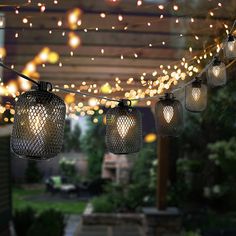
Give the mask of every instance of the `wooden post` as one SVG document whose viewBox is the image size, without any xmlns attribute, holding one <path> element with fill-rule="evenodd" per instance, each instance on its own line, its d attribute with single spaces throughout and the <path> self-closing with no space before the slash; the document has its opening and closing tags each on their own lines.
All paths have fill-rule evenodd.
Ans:
<svg viewBox="0 0 236 236">
<path fill-rule="evenodd" d="M 168 172 L 169 166 L 168 161 L 169 163 L 170 143 L 170 137 L 163 137 L 159 136 L 158 139 L 158 158 L 157 177 L 157 208 L 160 210 L 165 210 L 167 206 L 166 205 L 167 188 L 168 180 Z"/>
</svg>

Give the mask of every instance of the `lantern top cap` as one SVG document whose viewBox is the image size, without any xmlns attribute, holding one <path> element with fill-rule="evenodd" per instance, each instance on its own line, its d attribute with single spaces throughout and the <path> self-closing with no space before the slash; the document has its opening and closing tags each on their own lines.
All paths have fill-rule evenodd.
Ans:
<svg viewBox="0 0 236 236">
<path fill-rule="evenodd" d="M 41 91 L 52 91 L 52 84 L 50 82 L 40 81 L 39 80 L 38 85 L 33 85 L 32 88 L 33 89 Z"/>
<path fill-rule="evenodd" d="M 228 34 L 228 40 L 226 41 L 230 42 L 235 41 L 235 37 L 231 34 Z"/>
<path fill-rule="evenodd" d="M 118 105 L 120 107 L 131 106 L 132 103 L 131 100 L 126 99 L 122 99 L 122 101 L 121 99 Z"/>
<path fill-rule="evenodd" d="M 174 100 L 175 98 L 173 93 L 166 93 L 163 95 L 165 96 L 160 99 L 163 100 L 161 99 L 169 100 Z"/>
<path fill-rule="evenodd" d="M 192 87 L 196 87 L 200 88 L 202 83 L 202 80 L 198 77 L 196 77 L 194 81 L 192 83 Z"/>
<path fill-rule="evenodd" d="M 220 60 L 219 56 L 215 56 L 213 62 L 213 66 L 217 66 L 221 64 L 221 60 Z"/>
</svg>

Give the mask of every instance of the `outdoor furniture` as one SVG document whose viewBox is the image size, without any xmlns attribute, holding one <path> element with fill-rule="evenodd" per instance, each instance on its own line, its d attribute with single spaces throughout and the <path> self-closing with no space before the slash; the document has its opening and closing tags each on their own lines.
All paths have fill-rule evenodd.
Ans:
<svg viewBox="0 0 236 236">
<path fill-rule="evenodd" d="M 60 188 L 60 193 L 63 195 L 61 196 L 65 196 L 66 197 L 75 192 L 76 188 L 76 186 L 72 184 L 62 184 Z"/>
</svg>

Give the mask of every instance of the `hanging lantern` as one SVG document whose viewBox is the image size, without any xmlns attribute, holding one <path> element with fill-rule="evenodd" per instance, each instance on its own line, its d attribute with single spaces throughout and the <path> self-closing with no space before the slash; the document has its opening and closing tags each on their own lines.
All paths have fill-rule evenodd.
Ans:
<svg viewBox="0 0 236 236">
<path fill-rule="evenodd" d="M 207 104 L 207 86 L 203 84 L 202 83 L 200 79 L 196 78 L 196 80 L 191 84 L 186 86 L 185 91 L 185 106 L 188 111 L 195 112 L 200 112 L 204 110 L 206 108 Z"/>
<path fill-rule="evenodd" d="M 63 143 L 64 127 L 66 107 L 64 101 L 53 93 L 47 91 L 50 84 L 45 82 L 40 82 L 38 89 L 29 91 L 19 96 L 18 100 L 15 105 L 15 113 L 13 130 L 11 138 L 11 151 L 18 157 L 37 160 L 44 160 L 49 159 L 57 155 L 60 151 Z"/>
<path fill-rule="evenodd" d="M 207 73 L 208 83 L 210 85 L 214 87 L 215 86 L 221 86 L 226 84 L 226 67 L 224 63 L 220 61 L 219 57 L 215 57 L 213 61 L 213 62 L 208 69 Z"/>
<path fill-rule="evenodd" d="M 180 102 L 174 98 L 173 94 L 169 93 L 167 93 L 164 98 L 160 99 L 161 100 L 157 102 L 156 107 L 156 122 L 157 134 L 163 136 L 177 136 L 180 134 L 183 124 L 183 110 L 182 106 Z"/>
<path fill-rule="evenodd" d="M 226 58 L 228 59 L 232 59 L 236 58 L 236 43 L 235 38 L 231 33 L 230 35 L 229 33 L 228 38 L 224 45 L 224 53 Z"/>
<path fill-rule="evenodd" d="M 106 144 L 109 152 L 117 154 L 126 154 L 138 152 L 142 146 L 142 120 L 141 113 L 136 109 L 130 106 L 132 102 L 127 100 L 122 100 L 117 107 L 111 109 L 107 112 L 106 117 Z"/>
</svg>

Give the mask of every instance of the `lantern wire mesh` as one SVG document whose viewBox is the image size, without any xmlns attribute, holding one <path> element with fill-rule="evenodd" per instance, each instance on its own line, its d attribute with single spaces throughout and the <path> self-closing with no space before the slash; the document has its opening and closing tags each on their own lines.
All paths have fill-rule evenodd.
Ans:
<svg viewBox="0 0 236 236">
<path fill-rule="evenodd" d="M 11 138 L 11 149 L 14 155 L 18 157 L 37 160 L 44 160 L 49 159 L 57 155 L 61 150 L 63 142 L 64 130 L 65 116 L 66 108 L 63 100 L 51 92 L 40 90 L 31 90 L 19 96 L 19 98 L 15 106 L 15 113 L 13 130 Z"/>
<path fill-rule="evenodd" d="M 207 82 L 210 86 L 214 87 L 215 86 L 221 86 L 226 84 L 227 77 L 226 76 L 226 67 L 224 63 L 220 61 L 220 59 L 216 57 L 214 60 L 212 65 L 208 68 L 207 75 Z"/>
<path fill-rule="evenodd" d="M 228 35 L 228 39 L 224 44 L 224 54 L 227 59 L 232 59 L 236 58 L 236 42 L 235 37 L 231 34 Z"/>
<path fill-rule="evenodd" d="M 107 112 L 106 117 L 106 135 L 105 139 L 107 147 L 109 152 L 116 154 L 126 154 L 138 152 L 142 146 L 142 120 L 141 113 L 136 109 L 127 105 L 123 100 L 119 105 L 119 106 L 111 109 Z"/>
<path fill-rule="evenodd" d="M 195 112 L 200 112 L 204 110 L 206 108 L 207 104 L 207 86 L 203 84 L 202 84 L 201 80 L 196 79 L 193 83 L 186 86 L 185 91 L 185 106 L 188 111 Z"/>
<path fill-rule="evenodd" d="M 183 110 L 182 106 L 180 102 L 174 98 L 173 94 L 166 94 L 165 97 L 156 103 L 155 112 L 156 110 L 156 122 L 157 134 L 161 136 L 178 136 L 182 130 L 183 126 Z"/>
</svg>

